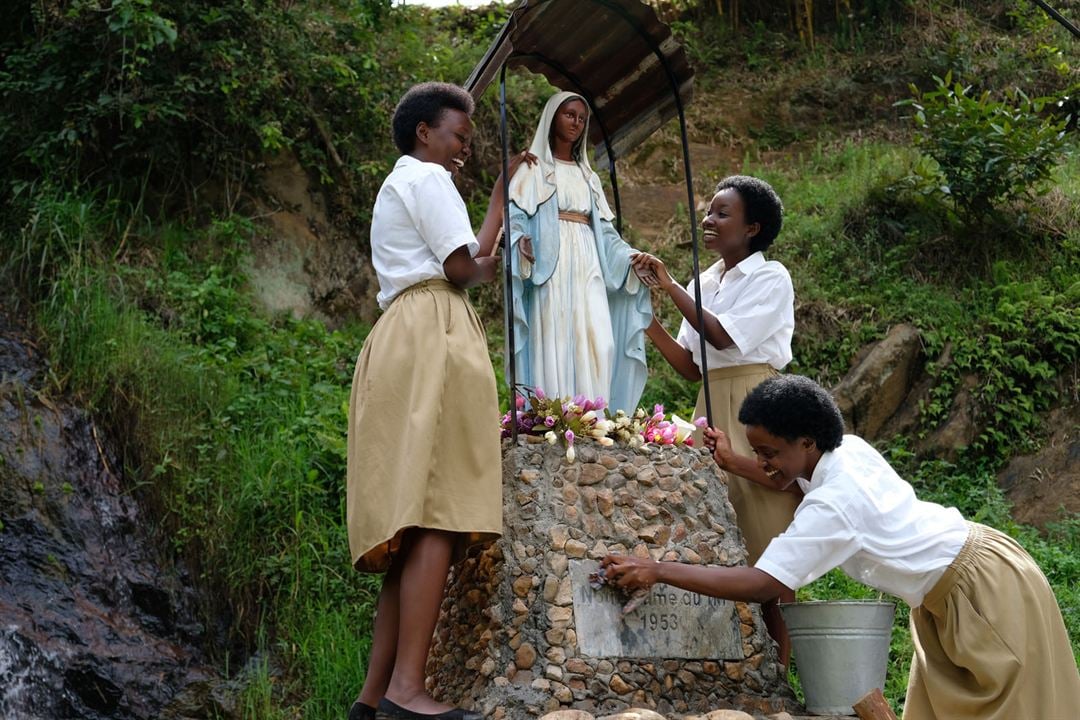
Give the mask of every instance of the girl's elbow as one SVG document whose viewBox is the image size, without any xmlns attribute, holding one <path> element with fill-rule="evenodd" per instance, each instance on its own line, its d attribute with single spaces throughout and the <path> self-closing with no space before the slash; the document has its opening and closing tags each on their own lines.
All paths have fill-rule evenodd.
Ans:
<svg viewBox="0 0 1080 720">
<path fill-rule="evenodd" d="M 696 366 L 693 368 L 685 368 L 679 373 L 687 380 L 693 382 L 698 382 L 702 380 L 702 376 L 700 371 Z"/>
</svg>

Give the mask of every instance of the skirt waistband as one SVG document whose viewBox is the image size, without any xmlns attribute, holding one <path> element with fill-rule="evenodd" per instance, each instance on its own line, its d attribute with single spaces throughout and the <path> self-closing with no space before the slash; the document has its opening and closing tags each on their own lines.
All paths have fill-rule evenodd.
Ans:
<svg viewBox="0 0 1080 720">
<path fill-rule="evenodd" d="M 960 551 L 941 577 L 927 593 L 923 600 L 922 605 L 932 606 L 944 598 L 957 582 L 959 573 L 974 564 L 976 559 L 975 555 L 983 543 L 986 528 L 981 524 L 968 521 L 968 535 Z"/>
<path fill-rule="evenodd" d="M 754 364 L 741 365 L 710 369 L 708 373 L 709 382 L 748 375 L 753 375 L 775 373 L 775 369 L 767 363 L 752 363 Z"/>
<path fill-rule="evenodd" d="M 456 294 L 464 294 L 463 290 L 447 280 L 440 278 L 433 278 L 416 283 L 408 287 L 400 292 L 393 298 L 393 302 L 402 297 L 422 290 L 440 290 L 452 292 Z"/>
<path fill-rule="evenodd" d="M 587 213 L 583 213 L 567 211 L 560 211 L 558 214 L 558 219 L 583 224 L 591 224 L 590 215 Z"/>
</svg>

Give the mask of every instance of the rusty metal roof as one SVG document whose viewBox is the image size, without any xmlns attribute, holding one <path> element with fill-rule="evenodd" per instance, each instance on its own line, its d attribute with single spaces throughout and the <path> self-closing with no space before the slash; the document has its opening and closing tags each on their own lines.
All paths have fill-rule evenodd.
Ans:
<svg viewBox="0 0 1080 720">
<path fill-rule="evenodd" d="M 637 0 L 523 0 L 512 12 L 497 37 L 464 85 L 477 99 L 495 79 L 503 62 L 508 68 L 522 67 L 545 76 L 554 86 L 582 94 L 593 108 L 589 139 L 595 148 L 598 162 L 606 164 L 609 150 L 614 158 L 621 158 L 678 113 L 673 87 L 677 87 L 683 108 L 691 101 L 693 72 L 683 50 L 666 25 L 658 19 L 652 8 Z"/>
</svg>

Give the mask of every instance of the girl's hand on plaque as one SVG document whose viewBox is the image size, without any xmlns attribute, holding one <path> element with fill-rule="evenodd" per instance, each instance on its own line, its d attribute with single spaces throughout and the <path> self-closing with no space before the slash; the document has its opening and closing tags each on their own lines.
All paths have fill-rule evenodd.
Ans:
<svg viewBox="0 0 1080 720">
<path fill-rule="evenodd" d="M 648 590 L 657 582 L 659 565 L 656 561 L 649 559 L 644 559 L 623 555 L 607 555 L 601 562 L 601 566 L 604 570 L 607 582 L 627 591 L 642 590 Z"/>
</svg>

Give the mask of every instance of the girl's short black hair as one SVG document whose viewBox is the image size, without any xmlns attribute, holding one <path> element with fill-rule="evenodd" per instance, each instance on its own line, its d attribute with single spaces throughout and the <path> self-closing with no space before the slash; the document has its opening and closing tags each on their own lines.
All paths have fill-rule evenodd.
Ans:
<svg viewBox="0 0 1080 720">
<path fill-rule="evenodd" d="M 741 196 L 745 210 L 745 220 L 746 224 L 759 223 L 761 228 L 758 233 L 751 239 L 749 249 L 751 253 L 766 250 L 778 236 L 782 226 L 784 209 L 781 199 L 768 183 L 755 177 L 742 175 L 734 175 L 723 178 L 718 184 L 715 193 L 731 187 Z"/>
<path fill-rule="evenodd" d="M 830 393 L 810 378 L 792 374 L 775 376 L 764 381 L 754 388 L 745 398 L 739 410 L 738 421 L 744 425 L 762 427 L 769 433 L 791 442 L 803 437 L 812 438 L 823 453 L 839 447 L 844 433 L 844 422 L 839 409 Z"/>
<path fill-rule="evenodd" d="M 426 82 L 412 86 L 399 100 L 392 117 L 392 130 L 394 143 L 402 154 L 409 154 L 414 150 L 416 139 L 416 128 L 422 121 L 433 127 L 438 125 L 445 110 L 452 109 L 461 111 L 471 116 L 474 111 L 475 105 L 471 95 L 460 86 L 443 82 Z"/>
</svg>

